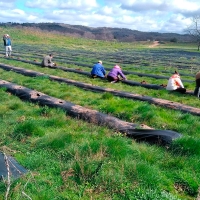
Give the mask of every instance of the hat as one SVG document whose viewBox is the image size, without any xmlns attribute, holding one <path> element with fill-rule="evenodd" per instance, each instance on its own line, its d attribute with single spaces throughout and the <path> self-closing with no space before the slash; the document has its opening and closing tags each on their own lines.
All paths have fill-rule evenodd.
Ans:
<svg viewBox="0 0 200 200">
<path fill-rule="evenodd" d="M 115 65 L 114 68 L 121 69 L 121 67 L 119 65 Z"/>
<path fill-rule="evenodd" d="M 100 60 L 97 62 L 102 64 L 102 61 Z"/>
</svg>

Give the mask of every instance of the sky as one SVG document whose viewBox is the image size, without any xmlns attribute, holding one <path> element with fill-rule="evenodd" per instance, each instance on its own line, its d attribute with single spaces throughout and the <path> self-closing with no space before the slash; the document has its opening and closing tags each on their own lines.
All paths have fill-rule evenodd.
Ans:
<svg viewBox="0 0 200 200">
<path fill-rule="evenodd" d="M 74 25 L 80 25 L 94 27 L 128 28 L 129 29 L 147 32 L 174 33 L 184 34 L 187 28 L 191 25 L 192 19 L 200 14 L 200 0 L 0 0 L 0 22 L 36 23 L 52 22 Z"/>
</svg>

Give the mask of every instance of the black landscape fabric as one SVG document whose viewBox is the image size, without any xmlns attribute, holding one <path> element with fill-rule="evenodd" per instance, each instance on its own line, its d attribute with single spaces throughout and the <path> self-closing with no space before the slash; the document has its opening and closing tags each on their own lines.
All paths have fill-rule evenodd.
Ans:
<svg viewBox="0 0 200 200">
<path fill-rule="evenodd" d="M 165 130 L 143 129 L 136 129 L 137 125 L 133 123 L 126 122 L 115 117 L 98 112 L 98 111 L 82 107 L 83 106 L 76 105 L 70 102 L 65 101 L 61 99 L 58 99 L 40 92 L 18 85 L 2 80 L 0 80 L 0 87 L 4 87 L 11 93 L 16 95 L 20 98 L 24 100 L 28 100 L 35 103 L 38 103 L 42 106 L 46 106 L 60 108 L 66 111 L 67 114 L 76 118 L 84 120 L 90 123 L 96 124 L 102 126 L 106 126 L 120 132 L 124 133 L 124 134 L 137 140 L 141 140 L 154 143 L 161 144 L 171 143 L 174 139 L 182 137 L 179 133 L 169 130 Z"/>
<path fill-rule="evenodd" d="M 126 136 L 132 138 L 133 138 L 138 141 L 145 141 L 153 144 L 156 143 L 162 145 L 166 145 L 171 143 L 174 139 L 182 137 L 181 134 L 178 133 L 174 131 L 168 130 L 163 130 L 145 129 L 130 129 L 126 130 Z M 123 131 L 122 129 L 121 131 Z"/>
<path fill-rule="evenodd" d="M 10 156 L 6 155 L 7 157 L 8 165 L 9 165 L 7 168 L 6 162 L 4 156 L 4 155 L 1 151 L 0 153 L 0 180 L 4 179 L 2 178 L 7 178 L 8 176 L 8 169 L 7 169 L 9 166 L 10 175 L 11 177 L 10 178 L 14 179 L 18 178 L 22 175 L 28 171 L 22 166 L 13 158 Z"/>
</svg>

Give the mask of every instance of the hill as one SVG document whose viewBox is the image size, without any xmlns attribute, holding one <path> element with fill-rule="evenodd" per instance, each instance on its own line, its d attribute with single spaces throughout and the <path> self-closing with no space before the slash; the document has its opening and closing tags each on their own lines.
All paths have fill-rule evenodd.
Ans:
<svg viewBox="0 0 200 200">
<path fill-rule="evenodd" d="M 149 40 L 152 41 L 154 40 L 159 41 L 169 41 L 188 42 L 192 42 L 193 40 L 190 35 L 186 34 L 183 35 L 175 33 L 169 33 L 147 32 L 142 32 L 137 30 L 133 30 L 124 28 L 112 28 L 102 27 L 94 28 L 85 26 L 77 25 L 72 25 L 60 23 L 14 23 L 8 22 L 10 23 L 2 23 L 1 22 L 0 27 L 14 27 L 21 28 L 38 29 L 47 32 L 60 33 L 60 34 L 90 39 L 101 40 L 106 40 L 111 41 L 115 40 L 121 42 L 145 41 Z"/>
<path fill-rule="evenodd" d="M 17 180 L 6 181 L 6 177 L 1 176 L 0 188 L 0 199 L 20 200 L 25 199 L 44 200 L 54 199 L 91 200 L 123 200 L 127 199 L 136 200 L 162 200 L 196 200 L 200 195 L 200 137 L 199 133 L 200 125 L 199 115 L 192 114 L 191 110 L 174 109 L 176 104 L 194 108 L 199 110 L 199 99 L 189 93 L 183 94 L 168 91 L 163 87 L 175 69 L 179 71 L 185 88 L 192 91 L 195 86 L 194 73 L 199 70 L 200 57 L 194 44 L 164 42 L 152 48 L 154 42 L 150 41 L 138 42 L 112 42 L 100 40 L 92 40 L 67 36 L 25 27 L 24 28 L 0 27 L 2 33 L 9 33 L 13 41 L 13 52 L 10 58 L 4 57 L 5 53 L 3 46 L 0 58 L 0 71 L 1 75 L 0 86 L 0 120 L 1 151 L 10 156 L 14 157 L 17 162 L 29 171 Z M 137 140 L 128 136 L 121 127 L 122 123 L 131 125 L 130 131 L 139 130 L 144 125 L 160 131 L 167 130 L 175 131 L 182 136 L 165 145 L 161 145 L 160 136 L 155 144 Z M 89 77 L 92 65 L 98 60 L 102 60 L 107 72 L 115 63 L 119 63 L 126 74 L 127 80 L 112 84 L 106 80 Z M 41 60 L 49 51 L 54 55 L 53 60 L 57 64 L 54 68 L 40 67 Z M 108 119 L 114 119 L 120 127 L 116 131 Z M 99 118 L 88 116 L 92 113 L 98 114 Z M 163 105 L 170 101 L 171 105 L 167 107 Z M 104 118 L 107 124 L 101 123 Z M 143 139 L 144 134 L 139 134 Z"/>
</svg>

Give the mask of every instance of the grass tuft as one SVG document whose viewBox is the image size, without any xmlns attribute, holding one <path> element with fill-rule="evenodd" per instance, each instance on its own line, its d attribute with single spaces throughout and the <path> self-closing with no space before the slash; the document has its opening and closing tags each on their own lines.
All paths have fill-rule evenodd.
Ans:
<svg viewBox="0 0 200 200">
<path fill-rule="evenodd" d="M 185 137 L 183 138 L 182 138 L 173 142 L 173 145 L 172 143 L 171 148 L 172 152 L 178 155 L 191 156 L 196 156 L 194 155 L 200 156 L 200 140 L 196 138 L 190 137 Z"/>
<path fill-rule="evenodd" d="M 11 134 L 15 139 L 20 140 L 24 139 L 24 137 L 31 136 L 41 136 L 45 135 L 44 129 L 40 128 L 38 121 L 30 119 L 28 120 L 27 120 L 17 124 L 14 129 L 13 133 Z"/>
</svg>

